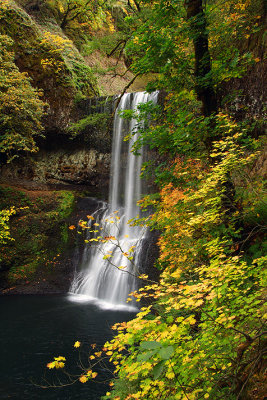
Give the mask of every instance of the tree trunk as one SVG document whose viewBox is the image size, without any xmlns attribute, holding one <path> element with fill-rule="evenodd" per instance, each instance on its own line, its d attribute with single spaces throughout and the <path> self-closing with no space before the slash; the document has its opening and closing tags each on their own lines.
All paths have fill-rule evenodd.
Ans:
<svg viewBox="0 0 267 400">
<path fill-rule="evenodd" d="M 194 46 L 195 60 L 195 69 L 194 73 L 196 82 L 195 85 L 195 89 L 198 98 L 202 103 L 202 112 L 205 118 L 218 113 L 218 104 L 212 78 L 212 66 L 208 43 L 207 21 L 203 6 L 204 0 L 184 0 L 184 5 L 187 13 L 187 17 L 190 25 L 192 38 Z M 233 215 L 236 210 L 235 189 L 229 173 L 226 180 L 222 185 L 224 192 L 222 196 L 222 208 L 221 210 L 224 214 L 224 222 L 226 227 L 228 227 L 234 223 L 236 230 L 243 230 L 242 219 L 238 222 L 234 222 Z M 214 118 L 209 121 L 209 132 L 208 137 L 205 138 L 204 143 L 209 153 L 213 147 L 213 142 L 222 139 L 216 132 L 216 122 Z M 221 157 L 210 159 L 211 163 L 221 162 Z M 234 242 L 238 240 L 237 238 L 233 238 Z"/>
<path fill-rule="evenodd" d="M 195 74 L 196 84 L 195 88 L 198 98 L 202 103 L 202 111 L 204 116 L 207 117 L 213 113 L 217 113 L 218 106 L 217 105 L 217 101 L 213 85 L 211 74 L 211 61 L 208 44 L 207 23 L 205 13 L 203 9 L 203 0 L 185 0 L 184 4 L 191 29 L 191 33 L 194 46 L 195 58 Z"/>
</svg>

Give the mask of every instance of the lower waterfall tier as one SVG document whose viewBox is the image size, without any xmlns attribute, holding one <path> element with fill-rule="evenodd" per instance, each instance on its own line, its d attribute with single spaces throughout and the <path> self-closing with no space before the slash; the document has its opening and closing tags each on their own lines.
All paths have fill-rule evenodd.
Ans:
<svg viewBox="0 0 267 400">
<path fill-rule="evenodd" d="M 88 225 L 83 227 L 87 232 L 86 243 L 81 264 L 76 272 L 70 291 L 72 293 L 81 296 L 85 299 L 90 299 L 103 302 L 112 308 L 120 306 L 127 307 L 127 300 L 130 293 L 137 289 L 137 279 L 140 274 L 140 262 L 142 254 L 142 247 L 146 233 L 146 228 L 141 226 L 131 226 L 128 221 L 135 218 L 141 212 L 137 204 L 138 200 L 146 193 L 146 188 L 140 177 L 142 163 L 145 157 L 144 149 L 140 149 L 138 157 L 132 153 L 132 147 L 138 137 L 136 130 L 137 122 L 133 117 L 130 121 L 121 117 L 121 112 L 128 110 L 133 110 L 138 113 L 138 105 L 150 101 L 156 103 L 158 93 L 128 93 L 122 97 L 114 119 L 111 170 L 111 183 L 109 193 L 109 205 L 102 203 L 93 215 L 89 217 Z M 125 137 L 134 133 L 130 140 L 125 141 Z M 133 300 L 131 304 L 135 305 Z M 140 120 L 138 123 L 140 128 Z"/>
</svg>

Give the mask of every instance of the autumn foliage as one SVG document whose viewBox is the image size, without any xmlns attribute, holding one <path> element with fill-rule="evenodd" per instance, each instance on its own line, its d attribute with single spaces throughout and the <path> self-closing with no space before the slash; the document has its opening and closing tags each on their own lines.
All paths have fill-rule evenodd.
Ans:
<svg viewBox="0 0 267 400">
<path fill-rule="evenodd" d="M 139 146 L 146 145 L 157 154 L 143 167 L 142 174 L 151 174 L 159 191 L 144 198 L 140 203 L 144 209 L 150 208 L 152 214 L 131 222 L 145 224 L 161 233 L 158 243 L 160 254 L 155 266 L 161 270 L 160 280 L 155 282 L 145 275 L 141 276 L 145 286 L 131 295 L 142 305 L 134 320 L 114 325 L 115 337 L 100 350 L 96 348 L 88 358 L 89 366 L 75 379 L 83 384 L 97 376 L 94 367 L 104 359 L 114 366 L 114 379 L 104 399 L 123 400 L 137 399 L 196 400 L 262 400 L 266 346 L 266 311 L 264 303 L 266 297 L 265 248 L 264 242 L 266 207 L 263 181 L 257 177 L 257 159 L 261 156 L 264 143 L 257 114 L 242 102 L 244 95 L 228 88 L 263 63 L 263 31 L 266 9 L 262 0 L 154 1 L 129 1 L 125 20 L 128 31 L 119 45 L 123 45 L 122 53 L 136 75 L 151 74 L 152 78 L 147 90 L 163 89 L 168 93 L 160 106 L 142 105 L 136 118 L 147 120 L 140 127 L 140 137 L 134 149 L 138 153 Z M 89 30 L 95 2 L 75 1 L 49 2 L 65 30 L 82 26 L 85 32 Z M 30 100 L 36 98 L 34 114 L 26 112 L 31 104 L 23 96 L 26 115 L 25 137 L 20 137 L 13 126 L 10 144 L 2 139 L 3 151 L 33 149 L 32 128 L 40 129 L 39 117 L 43 107 L 32 90 Z M 17 86 L 10 88 L 4 80 L 4 98 L 9 90 L 14 97 L 12 106 L 20 110 L 17 93 L 23 87 L 29 90 L 27 77 L 19 73 L 13 64 L 12 53 L 6 51 L 7 42 L 2 53 L 7 57 L 8 77 L 16 80 Z M 120 249 L 120 244 L 114 236 L 101 232 L 93 216 L 88 215 L 91 225 L 84 221 L 79 221 L 78 232 L 85 230 L 97 235 L 86 241 L 94 243 L 113 241 Z M 46 365 L 48 369 L 65 369 L 65 357 L 59 356 Z M 42 68 L 59 72 L 62 64 L 51 65 L 51 57 L 42 61 Z M 44 36 L 43 45 L 47 46 L 55 41 L 58 46 L 62 45 L 59 37 L 50 34 Z M 3 213 L 4 236 L 8 237 L 7 221 L 10 215 Z M 111 267 L 124 268 L 112 264 L 112 254 L 104 254 L 104 258 L 110 260 Z M 131 262 L 134 249 L 123 253 Z M 5 112 L 4 135 L 10 121 Z M 79 351 L 81 343 L 77 340 L 72 351 Z M 107 13 L 110 30 L 115 26 Z M 101 13 L 101 8 L 97 7 L 96 14 Z M 85 16 L 78 10 L 86 10 Z M 69 229 L 76 230 L 72 224 Z"/>
<path fill-rule="evenodd" d="M 217 91 L 225 82 L 241 77 L 246 70 L 260 61 L 245 45 L 240 52 L 240 41 L 245 36 L 246 40 L 260 32 L 261 2 L 185 2 L 187 10 L 181 2 L 153 2 L 150 17 L 140 26 L 128 47 L 136 72 L 157 72 L 153 88 L 163 87 L 169 90 L 163 110 L 143 107 L 142 119 L 147 113 L 154 122 L 148 129 L 142 129 L 138 145 L 145 144 L 158 151 L 165 161 L 146 165 L 142 173 L 153 169 L 154 177 L 160 188 L 159 194 L 146 197 L 141 203 L 144 208 L 154 207 L 151 217 L 140 221 L 162 232 L 159 241 L 160 255 L 156 266 L 162 270 L 159 282 L 149 283 L 133 295 L 143 306 L 134 320 L 114 326 L 115 336 L 103 349 L 115 368 L 114 389 L 106 394 L 105 399 L 176 399 L 181 400 L 216 399 L 261 399 L 264 364 L 266 312 L 264 306 L 266 279 L 264 269 L 266 262 L 261 234 L 265 230 L 262 210 L 264 206 L 264 192 L 255 179 L 255 198 L 252 194 L 253 169 L 261 151 L 262 139 L 250 137 L 254 121 L 238 121 L 228 113 L 224 112 Z M 218 100 L 217 106 L 208 110 L 200 90 L 211 87 Z M 213 60 L 209 67 L 204 70 L 205 56 Z M 193 7 L 199 7 L 200 13 L 194 16 Z"/>
<path fill-rule="evenodd" d="M 42 93 L 34 89 L 31 85 L 30 80 L 26 73 L 20 72 L 14 62 L 14 53 L 12 49 L 13 43 L 10 37 L 4 35 L 0 35 L 0 127 L 0 153 L 4 153 L 9 162 L 21 152 L 28 153 L 37 151 L 37 147 L 35 143 L 35 136 L 42 132 L 42 128 L 41 119 L 44 113 L 44 102 L 39 98 Z"/>
<path fill-rule="evenodd" d="M 189 182 L 194 182 L 194 188 L 183 189 L 170 183 L 163 186 L 158 203 L 149 223 L 153 226 L 161 229 L 163 233 L 159 241 L 160 251 L 159 265 L 163 268 L 160 281 L 140 289 L 136 296 L 144 305 L 147 299 L 151 299 L 153 305 L 142 307 L 136 318 L 125 324 L 118 324 L 114 328 L 118 332 L 114 339 L 106 345 L 119 378 L 115 383 L 115 390 L 105 398 L 110 399 L 153 399 L 157 398 L 176 399 L 226 398 L 231 399 L 242 398 L 242 392 L 249 389 L 245 386 L 248 375 L 256 377 L 262 360 L 264 327 L 266 316 L 264 309 L 264 275 L 263 266 L 266 261 L 264 256 L 248 260 L 240 249 L 238 240 L 239 234 L 235 227 L 234 219 L 240 219 L 240 211 L 236 209 L 235 216 L 231 218 L 231 226 L 226 226 L 225 213 L 222 203 L 224 188 L 222 184 L 229 173 L 249 165 L 255 156 L 245 152 L 245 148 L 238 144 L 239 134 L 214 144 L 214 157 L 220 156 L 221 161 L 207 171 L 204 166 L 200 169 L 200 162 L 188 161 L 185 169 L 178 158 L 175 163 L 175 175 Z"/>
</svg>

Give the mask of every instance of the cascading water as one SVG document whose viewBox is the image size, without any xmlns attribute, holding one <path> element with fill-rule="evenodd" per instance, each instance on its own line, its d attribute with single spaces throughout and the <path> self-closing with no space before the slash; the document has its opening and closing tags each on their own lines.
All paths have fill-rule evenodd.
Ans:
<svg viewBox="0 0 267 400">
<path fill-rule="evenodd" d="M 137 122 L 134 118 L 128 121 L 120 117 L 120 112 L 128 109 L 135 110 L 140 103 L 145 103 L 149 101 L 156 103 L 158 94 L 157 92 L 150 94 L 142 92 L 137 93 L 124 94 L 116 111 L 114 120 L 111 169 L 111 183 L 109 193 L 109 204 L 102 202 L 97 210 L 89 221 L 88 231 L 94 230 L 96 236 L 109 237 L 114 238 L 105 242 L 92 245 L 93 241 L 85 248 L 82 259 L 81 271 L 76 273 L 70 292 L 81 298 L 94 300 L 100 302 L 100 305 L 112 308 L 126 306 L 127 297 L 137 286 L 136 277 L 139 273 L 138 268 L 142 245 L 142 240 L 146 233 L 146 228 L 138 226 L 132 227 L 127 222 L 139 214 L 137 202 L 141 196 L 142 190 L 140 176 L 143 154 L 143 149 L 140 150 L 140 156 L 135 156 L 131 151 L 132 147 L 137 138 L 137 134 L 125 143 L 124 137 L 134 130 Z M 87 239 L 91 239 L 89 231 Z M 133 257 L 130 261 L 128 256 Z"/>
</svg>

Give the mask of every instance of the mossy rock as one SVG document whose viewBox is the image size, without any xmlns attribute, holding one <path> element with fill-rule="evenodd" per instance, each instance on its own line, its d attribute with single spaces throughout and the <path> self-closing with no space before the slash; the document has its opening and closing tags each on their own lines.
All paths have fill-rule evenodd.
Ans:
<svg viewBox="0 0 267 400">
<path fill-rule="evenodd" d="M 13 206 L 17 209 L 17 213 L 11 220 L 10 228 L 11 234 L 14 240 L 0 247 L 1 261 L 0 275 L 7 282 L 7 286 L 22 284 L 29 281 L 35 281 L 41 279 L 53 279 L 53 275 L 57 272 L 58 260 L 66 250 L 69 243 L 69 236 L 70 232 L 67 221 L 73 210 L 75 200 L 75 196 L 72 192 L 66 191 L 54 191 L 41 193 L 37 196 L 34 192 L 25 193 L 14 188 L 8 188 L 0 187 L 0 209 Z"/>
</svg>

